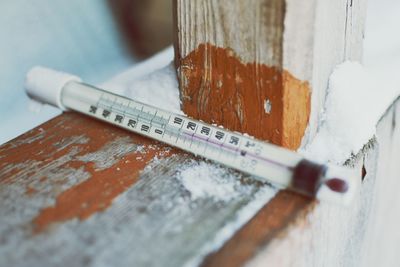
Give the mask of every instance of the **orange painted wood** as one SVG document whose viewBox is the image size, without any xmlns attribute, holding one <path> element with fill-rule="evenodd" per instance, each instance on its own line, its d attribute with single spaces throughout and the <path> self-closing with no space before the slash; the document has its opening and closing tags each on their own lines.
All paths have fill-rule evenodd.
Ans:
<svg viewBox="0 0 400 267">
<path fill-rule="evenodd" d="M 85 220 L 91 216 L 108 208 L 116 197 L 121 194 L 137 181 L 138 175 L 154 157 L 161 154 L 167 156 L 171 153 L 166 151 L 166 147 L 146 138 L 134 135 L 128 135 L 125 131 L 105 125 L 97 121 L 85 118 L 79 115 L 67 113 L 58 117 L 6 144 L 1 147 L 1 176 L 0 185 L 18 184 L 27 196 L 45 194 L 51 195 L 54 200 L 54 204 L 41 209 L 28 226 L 35 232 L 43 231 L 54 224 L 73 219 Z M 61 175 L 46 170 L 54 166 Z M 110 158 L 107 158 L 107 151 L 115 150 Z M 73 177 L 74 181 L 68 181 Z"/>
<path fill-rule="evenodd" d="M 176 62 L 179 76 L 182 107 L 186 114 L 211 123 L 215 123 L 236 131 L 244 132 L 261 139 L 293 149 L 299 147 L 309 121 L 311 101 L 311 89 L 308 81 L 295 76 L 291 71 L 284 68 L 283 61 L 284 44 L 283 39 L 286 0 L 282 0 L 241 2 L 242 1 L 184 1 L 176 0 L 175 4 L 176 8 L 175 20 L 176 34 Z M 188 20 L 188 16 L 195 18 Z"/>
<path fill-rule="evenodd" d="M 366 0 L 354 1 L 343 0 L 333 1 L 259 0 L 250 1 L 234 0 L 174 0 L 175 42 L 175 62 L 177 70 L 183 111 L 194 118 L 221 125 L 229 129 L 247 133 L 258 138 L 295 150 L 312 138 L 317 130 L 320 112 L 324 105 L 329 76 L 337 64 L 347 60 L 361 60 Z"/>
<path fill-rule="evenodd" d="M 310 111 L 311 98 L 309 83 L 296 79 L 290 72 L 283 70 L 278 66 L 270 66 L 256 62 L 246 63 L 241 62 L 240 57 L 231 49 L 218 47 L 208 44 L 199 44 L 198 48 L 179 61 L 180 85 L 183 111 L 192 117 L 201 119 L 207 122 L 222 125 L 234 131 L 244 132 L 261 139 L 292 149 L 298 148 L 308 123 Z"/>
<path fill-rule="evenodd" d="M 254 218 L 250 221 L 241 229 L 219 250 L 206 258 L 202 266 L 242 266 L 254 257 L 261 248 L 265 248 L 272 240 L 281 238 L 285 233 L 284 229 L 289 226 L 293 226 L 296 220 L 304 220 L 307 213 L 311 211 L 315 203 L 311 200 L 300 195 L 286 191 L 282 191 L 261 209 Z"/>
</svg>

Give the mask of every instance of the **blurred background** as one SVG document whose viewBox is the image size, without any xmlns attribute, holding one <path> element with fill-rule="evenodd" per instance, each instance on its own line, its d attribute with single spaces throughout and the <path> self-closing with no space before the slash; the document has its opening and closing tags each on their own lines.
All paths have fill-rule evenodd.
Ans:
<svg viewBox="0 0 400 267">
<path fill-rule="evenodd" d="M 23 87 L 25 74 L 32 66 L 41 65 L 76 74 L 89 83 L 98 84 L 151 55 L 172 43 L 172 12 L 171 1 L 159 0 L 137 1 L 133 0 L 34 0 L 15 0 L 11 1 L 0 1 L 0 135 L 0 144 L 5 142 L 27 131 L 60 113 L 58 109 L 46 106 L 38 113 L 32 113 L 28 108 L 29 101 Z"/>
<path fill-rule="evenodd" d="M 159 0 L 36 0 L 15 0 L 11 1 L 0 1 L 0 140 L 1 144 L 23 133 L 60 113 L 57 109 L 47 106 L 39 113 L 32 113 L 28 108 L 28 100 L 23 87 L 25 74 L 33 65 L 42 65 L 76 74 L 89 83 L 98 84 L 123 71 L 172 43 L 172 1 Z M 385 86 L 400 86 L 400 35 L 396 33 L 400 27 L 400 0 L 369 0 L 365 38 L 365 65 L 386 81 Z"/>
</svg>

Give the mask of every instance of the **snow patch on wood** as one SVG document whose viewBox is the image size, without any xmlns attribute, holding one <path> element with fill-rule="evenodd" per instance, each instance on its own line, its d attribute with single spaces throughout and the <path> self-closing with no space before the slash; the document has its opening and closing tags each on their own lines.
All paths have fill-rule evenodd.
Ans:
<svg viewBox="0 0 400 267">
<path fill-rule="evenodd" d="M 182 183 L 185 189 L 189 191 L 192 200 L 211 197 L 217 201 L 228 201 L 244 193 L 250 189 L 248 186 L 240 184 L 240 174 L 230 169 L 223 168 L 222 166 L 203 161 L 197 161 L 193 160 L 178 172 L 178 178 Z"/>
<path fill-rule="evenodd" d="M 108 143 L 101 149 L 97 151 L 80 156 L 77 157 L 77 160 L 84 162 L 94 162 L 96 171 L 107 169 L 113 165 L 117 162 L 124 156 L 129 153 L 136 152 L 144 153 L 143 147 L 132 142 L 131 137 L 125 136 L 127 137 L 123 137 L 117 138 L 109 143 Z"/>
<path fill-rule="evenodd" d="M 376 132 L 376 126 L 379 120 L 390 105 L 400 93 L 400 88 L 392 87 L 385 87 L 385 82 L 376 78 L 373 73 L 368 72 L 360 63 L 348 61 L 336 67 L 330 78 L 328 92 L 324 109 L 321 113 L 318 133 L 308 146 L 301 152 L 314 159 L 318 159 L 325 162 L 329 161 L 338 164 L 343 164 L 346 160 L 355 155 L 372 139 Z"/>
</svg>

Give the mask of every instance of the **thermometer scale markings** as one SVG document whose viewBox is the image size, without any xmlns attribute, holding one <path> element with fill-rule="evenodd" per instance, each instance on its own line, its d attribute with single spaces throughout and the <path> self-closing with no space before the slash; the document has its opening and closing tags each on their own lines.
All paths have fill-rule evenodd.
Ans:
<svg viewBox="0 0 400 267">
<path fill-rule="evenodd" d="M 242 156 L 247 156 L 266 162 L 291 170 L 294 168 L 280 163 L 257 155 L 246 151 L 246 155 L 239 154 Z M 234 151 L 234 152 L 239 152 L 238 149 L 232 147 L 232 146 L 225 145 L 222 143 L 223 144 L 219 144 L 210 140 L 202 138 L 202 137 L 196 135 L 192 137 L 206 142 L 215 145 L 217 145 L 223 148 Z M 235 155 L 239 155 L 236 153 L 235 153 Z"/>
<path fill-rule="evenodd" d="M 231 155 L 235 157 L 239 156 L 252 158 L 258 161 L 262 161 L 271 164 L 290 170 L 294 170 L 292 166 L 288 166 L 283 164 L 247 151 L 238 149 L 242 139 L 239 137 L 231 135 L 232 140 L 228 142 L 238 143 L 237 147 L 225 144 L 225 142 L 218 143 L 207 138 L 204 138 L 197 134 L 197 129 L 210 129 L 210 136 L 213 130 L 208 126 L 178 117 L 174 116 L 174 124 L 181 125 L 181 128 L 173 127 L 168 127 L 168 121 L 162 118 L 157 116 L 158 110 L 154 109 L 154 113 L 153 115 L 148 112 L 143 111 L 145 105 L 141 105 L 140 110 L 135 107 L 130 107 L 130 103 L 137 104 L 128 100 L 128 105 L 123 109 L 119 109 L 114 106 L 117 101 L 117 97 L 114 97 L 114 100 L 105 99 L 103 93 L 99 100 L 98 107 L 108 112 L 117 114 L 115 115 L 128 114 L 128 117 L 136 117 L 135 129 L 138 124 L 141 123 L 141 127 L 140 131 L 146 133 L 150 133 L 151 129 L 155 123 L 155 117 L 158 121 L 157 124 L 164 130 L 156 129 L 163 132 L 161 139 L 163 139 L 165 132 L 167 132 L 177 137 L 175 143 L 177 144 L 182 134 L 190 138 L 189 151 L 192 146 L 194 141 L 198 144 L 204 144 L 205 146 L 203 153 L 197 153 L 200 155 L 206 154 L 206 149 L 208 145 L 221 148 L 220 152 L 224 152 L 225 155 Z M 222 129 L 215 130 L 221 136 L 222 134 L 227 137 L 227 132 Z M 192 130 L 192 132 L 188 132 L 182 129 L 185 125 Z M 187 138 L 183 137 L 183 145 L 185 145 Z M 148 123 L 148 129 L 145 123 Z"/>
</svg>

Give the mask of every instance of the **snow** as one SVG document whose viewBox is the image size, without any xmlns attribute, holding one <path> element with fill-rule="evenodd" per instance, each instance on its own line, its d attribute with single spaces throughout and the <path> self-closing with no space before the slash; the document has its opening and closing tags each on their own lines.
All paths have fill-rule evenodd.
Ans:
<svg viewBox="0 0 400 267">
<path fill-rule="evenodd" d="M 370 0 L 368 5 L 364 49 L 364 60 L 363 67 L 357 62 L 346 62 L 338 66 L 331 76 L 325 107 L 319 123 L 319 131 L 313 140 L 307 145 L 300 152 L 311 158 L 338 164 L 342 164 L 353 154 L 357 154 L 362 148 L 375 134 L 377 122 L 391 103 L 400 93 L 400 35 L 396 34 L 400 21 L 399 11 L 400 5 L 399 0 Z"/>
<path fill-rule="evenodd" d="M 240 174 L 224 167 L 209 162 L 192 160 L 192 161 L 184 166 L 178 173 L 177 177 L 182 183 L 186 190 L 190 192 L 192 201 L 193 200 L 210 197 L 217 201 L 222 201 L 227 202 L 237 197 L 241 194 L 250 189 L 240 183 Z"/>
<path fill-rule="evenodd" d="M 149 59 L 135 66 L 121 74 L 102 84 L 101 87 L 107 90 L 136 100 L 148 104 L 155 106 L 159 108 L 177 113 L 183 114 L 180 108 L 180 100 L 179 96 L 178 83 L 173 62 L 174 53 L 172 45 Z"/>
<path fill-rule="evenodd" d="M 141 102 L 150 104 L 159 108 L 181 114 L 183 114 L 180 108 L 180 102 L 177 78 L 176 77 L 174 65 L 171 62 L 169 65 L 137 79 L 130 84 L 125 91 L 123 95 Z"/>
<path fill-rule="evenodd" d="M 376 131 L 376 126 L 379 120 L 386 110 L 400 93 L 400 87 L 392 86 L 381 86 L 386 83 L 380 80 L 374 72 L 363 67 L 360 63 L 347 61 L 338 66 L 330 76 L 328 92 L 318 131 L 316 136 L 306 148 L 299 151 L 310 158 L 338 164 L 342 164 L 353 155 L 356 155 L 369 141 L 374 135 Z"/>
<path fill-rule="evenodd" d="M 163 68 L 170 64 L 173 60 L 174 56 L 174 51 L 171 45 L 148 59 L 139 63 L 135 65 L 123 72 L 115 76 L 101 84 L 100 86 L 105 88 L 108 90 L 118 94 L 123 94 L 130 85 L 137 79 L 145 76 L 155 71 Z"/>
</svg>

